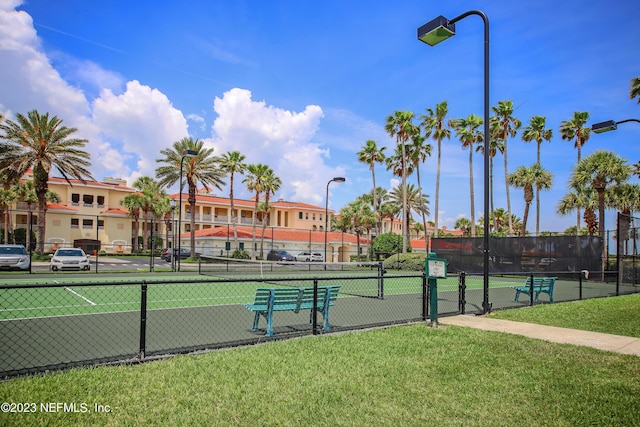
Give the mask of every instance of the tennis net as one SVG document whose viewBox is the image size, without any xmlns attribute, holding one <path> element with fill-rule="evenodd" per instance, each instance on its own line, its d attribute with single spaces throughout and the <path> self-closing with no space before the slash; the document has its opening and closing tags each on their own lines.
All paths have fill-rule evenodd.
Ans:
<svg viewBox="0 0 640 427">
<path fill-rule="evenodd" d="M 248 260 L 220 257 L 214 257 L 200 256 L 199 274 L 222 279 L 227 278 L 235 280 L 239 278 L 258 282 L 290 287 L 312 286 L 314 280 L 318 280 L 319 285 L 340 285 L 343 294 L 380 298 L 384 295 L 383 263 L 377 262 L 299 262 L 295 261 L 287 262 L 282 262 L 258 260 Z"/>
</svg>

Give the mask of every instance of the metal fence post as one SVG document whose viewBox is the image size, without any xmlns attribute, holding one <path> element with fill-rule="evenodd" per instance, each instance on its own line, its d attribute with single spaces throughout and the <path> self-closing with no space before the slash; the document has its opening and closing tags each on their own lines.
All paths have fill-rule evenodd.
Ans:
<svg viewBox="0 0 640 427">
<path fill-rule="evenodd" d="M 458 307 L 460 314 L 464 315 L 466 310 L 466 272 L 460 272 L 458 287 L 459 285 L 459 307 Z"/>
<path fill-rule="evenodd" d="M 422 276 L 422 320 L 425 321 L 427 320 L 429 314 L 428 311 L 428 302 L 429 298 L 427 284 L 427 279 L 426 272 L 424 272 Z"/>
<path fill-rule="evenodd" d="M 529 306 L 533 306 L 534 292 L 534 275 L 532 274 L 530 274 L 530 291 Z"/>
<path fill-rule="evenodd" d="M 141 286 L 141 298 L 140 321 L 140 347 L 138 357 L 139 360 L 143 360 L 145 358 L 146 344 L 146 331 L 147 309 L 147 284 L 145 280 L 143 280 Z"/>
<path fill-rule="evenodd" d="M 313 278 L 313 298 L 312 321 L 312 331 L 313 335 L 317 335 L 318 334 L 317 327 L 317 318 L 318 296 L 318 282 L 317 278 Z"/>
<path fill-rule="evenodd" d="M 384 275 L 385 271 L 383 262 L 378 263 L 378 298 L 380 299 L 384 299 Z"/>
</svg>

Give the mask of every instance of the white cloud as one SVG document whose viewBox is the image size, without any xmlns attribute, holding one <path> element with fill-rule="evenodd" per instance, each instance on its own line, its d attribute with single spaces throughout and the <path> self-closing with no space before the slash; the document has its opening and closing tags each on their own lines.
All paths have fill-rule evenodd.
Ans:
<svg viewBox="0 0 640 427">
<path fill-rule="evenodd" d="M 118 149 L 118 144 L 122 145 L 121 151 L 127 157 L 137 159 L 136 173 L 132 177 L 131 170 L 123 163 L 116 165 L 108 163 L 115 153 L 112 153 L 107 156 L 99 155 L 97 160 L 101 163 L 104 168 L 111 168 L 116 176 L 134 179 L 138 176 L 146 175 L 153 176 L 157 165 L 155 160 L 159 155 L 159 151 L 170 146 L 175 141 L 187 136 L 187 125 L 186 120 L 181 112 L 173 107 L 167 97 L 157 89 L 153 89 L 134 80 L 127 83 L 125 92 L 116 96 L 110 89 L 103 90 L 99 98 L 93 100 L 93 121 L 101 129 L 104 136 L 114 142 L 109 147 L 113 149 Z"/>
<path fill-rule="evenodd" d="M 320 204 L 325 198 L 325 185 L 331 177 L 344 174 L 344 169 L 329 166 L 325 163 L 330 157 L 330 152 L 313 141 L 323 115 L 322 109 L 318 106 L 312 105 L 307 106 L 304 111 L 297 113 L 267 105 L 264 101 L 253 101 L 249 90 L 234 88 L 225 93 L 222 98 L 215 98 L 214 109 L 218 116 L 214 122 L 213 129 L 216 136 L 213 141 L 217 156 L 233 150 L 246 154 L 247 163 L 263 163 L 272 167 L 283 183 L 277 196 L 285 199 Z"/>
</svg>

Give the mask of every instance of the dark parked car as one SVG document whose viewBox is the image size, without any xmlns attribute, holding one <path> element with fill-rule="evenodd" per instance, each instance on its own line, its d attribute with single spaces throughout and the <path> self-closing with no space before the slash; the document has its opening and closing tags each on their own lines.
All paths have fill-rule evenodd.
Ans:
<svg viewBox="0 0 640 427">
<path fill-rule="evenodd" d="M 274 261 L 296 261 L 295 257 L 290 254 L 286 251 L 282 250 L 272 250 L 268 253 L 267 258 L 267 260 Z"/>
<path fill-rule="evenodd" d="M 164 249 L 161 254 L 161 259 L 165 261 L 170 262 L 171 260 L 171 249 Z M 186 259 L 190 257 L 191 255 L 190 249 L 182 248 L 180 248 L 180 259 Z M 175 254 L 177 259 L 178 252 L 178 248 L 174 248 Z"/>
</svg>

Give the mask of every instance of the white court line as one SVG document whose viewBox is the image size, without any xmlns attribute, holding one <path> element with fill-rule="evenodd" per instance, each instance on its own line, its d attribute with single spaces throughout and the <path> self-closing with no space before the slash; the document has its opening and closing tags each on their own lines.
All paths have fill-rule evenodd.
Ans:
<svg viewBox="0 0 640 427">
<path fill-rule="evenodd" d="M 66 287 L 63 288 L 68 291 L 81 298 L 91 305 L 96 306 L 94 305 L 98 305 L 85 297 L 76 292 L 70 288 Z"/>
</svg>

